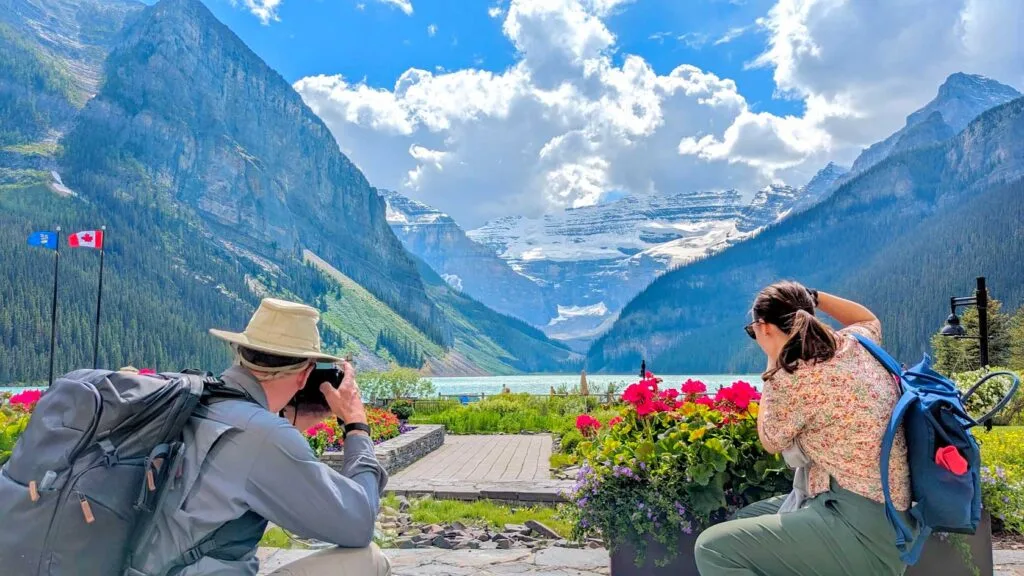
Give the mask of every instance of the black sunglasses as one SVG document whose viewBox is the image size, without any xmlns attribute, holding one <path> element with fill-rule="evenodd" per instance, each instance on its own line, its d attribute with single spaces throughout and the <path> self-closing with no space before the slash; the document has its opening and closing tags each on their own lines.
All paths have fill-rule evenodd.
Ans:
<svg viewBox="0 0 1024 576">
<path fill-rule="evenodd" d="M 758 322 L 756 320 L 743 327 L 745 331 L 750 338 L 756 340 L 756 335 L 754 330 L 752 326 Z"/>
</svg>

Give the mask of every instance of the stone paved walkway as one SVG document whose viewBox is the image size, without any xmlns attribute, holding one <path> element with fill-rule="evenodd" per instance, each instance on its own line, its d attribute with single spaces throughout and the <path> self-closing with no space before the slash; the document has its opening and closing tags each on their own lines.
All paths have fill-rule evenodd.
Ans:
<svg viewBox="0 0 1024 576">
<path fill-rule="evenodd" d="M 552 450 L 552 439 L 549 434 L 536 435 L 471 435 L 465 436 L 447 435 L 443 446 L 395 475 L 389 481 L 388 492 L 411 496 L 432 495 L 438 498 L 470 500 L 481 499 L 544 502 L 561 501 L 560 492 L 571 486 L 571 482 L 552 480 L 550 475 L 549 460 Z"/>
<path fill-rule="evenodd" d="M 605 576 L 609 574 L 607 553 L 603 550 L 581 550 L 553 548 L 535 552 L 527 550 L 471 550 L 451 551 L 435 549 L 411 550 L 384 550 L 392 564 L 393 576 L 495 576 L 513 574 L 524 574 L 536 576 Z M 260 575 L 265 575 L 287 563 L 302 557 L 309 553 L 301 551 L 260 549 L 261 565 Z"/>
<path fill-rule="evenodd" d="M 393 576 L 495 576 L 511 574 L 530 574 L 536 576 L 604 576 L 609 574 L 609 560 L 606 550 L 580 550 L 556 548 L 551 548 L 535 552 L 524 550 L 470 550 L 452 551 L 436 549 L 410 550 L 389 549 L 384 551 L 392 562 Z M 1024 551 L 998 551 L 994 551 L 995 576 L 1024 576 Z M 260 549 L 261 569 L 259 575 L 265 575 L 289 562 L 302 558 L 311 552 L 295 550 Z"/>
</svg>

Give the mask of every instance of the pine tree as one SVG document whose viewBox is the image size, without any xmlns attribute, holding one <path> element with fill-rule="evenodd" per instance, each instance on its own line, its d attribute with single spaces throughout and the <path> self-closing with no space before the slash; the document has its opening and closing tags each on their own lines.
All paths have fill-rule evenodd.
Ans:
<svg viewBox="0 0 1024 576">
<path fill-rule="evenodd" d="M 980 341 L 977 337 L 980 333 L 977 308 L 971 307 L 961 317 L 961 323 L 970 338 L 961 339 L 943 336 L 940 331 L 932 337 L 932 348 L 934 353 L 935 369 L 946 374 L 952 374 L 980 369 Z M 1002 305 L 999 300 L 990 298 L 988 308 L 989 367 L 1006 367 L 1011 361 L 1011 317 L 1001 311 Z"/>
</svg>

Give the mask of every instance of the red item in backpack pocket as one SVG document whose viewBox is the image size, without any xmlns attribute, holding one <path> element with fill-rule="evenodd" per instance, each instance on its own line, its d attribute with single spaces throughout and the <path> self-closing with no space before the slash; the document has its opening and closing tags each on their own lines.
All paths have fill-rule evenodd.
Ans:
<svg viewBox="0 0 1024 576">
<path fill-rule="evenodd" d="M 948 470 L 956 475 L 963 475 L 967 473 L 968 468 L 968 464 L 966 460 L 954 446 L 946 446 L 937 450 L 935 458 L 936 464 Z"/>
</svg>

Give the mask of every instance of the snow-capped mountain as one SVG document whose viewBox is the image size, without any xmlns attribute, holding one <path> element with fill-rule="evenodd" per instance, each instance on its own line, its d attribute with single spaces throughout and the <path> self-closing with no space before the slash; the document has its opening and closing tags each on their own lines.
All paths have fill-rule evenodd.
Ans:
<svg viewBox="0 0 1024 576">
<path fill-rule="evenodd" d="M 543 328 L 548 335 L 563 340 L 580 343 L 591 340 L 608 328 L 625 304 L 663 272 L 724 248 L 751 235 L 789 213 L 793 205 L 804 196 L 802 191 L 786 186 L 769 186 L 756 194 L 753 202 L 745 202 L 740 192 L 733 190 L 718 192 L 690 192 L 667 195 L 629 196 L 608 204 L 567 210 L 534 219 L 514 216 L 496 220 L 468 233 L 471 238 L 490 247 L 514 269 L 545 287 L 549 302 L 556 304 L 558 313 Z"/>
<path fill-rule="evenodd" d="M 854 163 L 850 172 L 851 176 L 865 171 L 892 154 L 947 140 L 958 133 L 980 114 L 996 106 L 1020 97 L 1021 93 L 1012 87 L 980 75 L 961 73 L 954 73 L 947 78 L 939 88 L 936 97 L 923 107 L 907 116 L 905 126 L 884 140 L 875 144 L 864 150 Z"/>
<path fill-rule="evenodd" d="M 823 200 L 832 192 L 839 181 L 850 172 L 848 168 L 832 162 L 825 166 L 802 188 L 802 194 L 793 207 L 791 214 L 799 213 L 815 205 Z"/>
<path fill-rule="evenodd" d="M 429 206 L 392 191 L 377 190 L 385 200 L 387 221 L 407 250 L 423 260 L 452 287 L 469 295 L 495 310 L 521 319 L 535 325 L 543 325 L 557 313 L 555 307 L 547 303 L 541 286 L 513 270 L 489 248 L 472 241 L 450 216 Z"/>
</svg>

